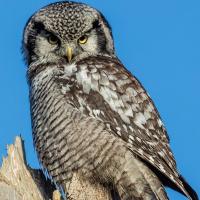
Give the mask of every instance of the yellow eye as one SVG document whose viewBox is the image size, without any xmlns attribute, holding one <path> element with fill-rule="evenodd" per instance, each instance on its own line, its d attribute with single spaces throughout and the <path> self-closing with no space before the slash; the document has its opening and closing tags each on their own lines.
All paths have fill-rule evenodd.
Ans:
<svg viewBox="0 0 200 200">
<path fill-rule="evenodd" d="M 48 41 L 49 39 L 49 43 L 55 45 L 53 44 L 57 44 L 59 40 L 58 39 L 56 36 L 52 35 L 50 37 L 49 35 Z"/>
<path fill-rule="evenodd" d="M 83 44 L 87 42 L 88 37 L 85 35 L 81 37 L 80 37 L 78 41 L 79 43 Z"/>
</svg>

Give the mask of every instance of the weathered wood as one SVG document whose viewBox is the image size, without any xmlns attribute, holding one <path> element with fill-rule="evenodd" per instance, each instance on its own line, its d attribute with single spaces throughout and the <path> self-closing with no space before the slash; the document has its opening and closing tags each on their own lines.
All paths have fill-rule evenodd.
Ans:
<svg viewBox="0 0 200 200">
<path fill-rule="evenodd" d="M 42 170 L 38 169 L 33 169 L 27 165 L 24 145 L 24 141 L 22 141 L 21 136 L 17 136 L 14 140 L 16 144 L 7 146 L 7 158 L 2 157 L 3 161 L 0 170 L 0 200 L 48 200 L 53 198 L 53 200 L 61 200 L 63 199 L 60 192 L 57 190 L 55 190 L 55 186 L 50 179 L 46 178 Z M 109 188 L 102 185 L 98 183 L 84 180 L 76 173 L 74 173 L 72 181 L 66 187 L 67 194 L 65 199 L 70 200 L 111 200 L 111 194 Z"/>
<path fill-rule="evenodd" d="M 68 194 L 66 195 L 68 200 L 112 200 L 111 193 L 108 187 L 104 187 L 102 184 L 95 182 L 84 180 L 82 178 L 79 174 L 75 173 L 74 172 L 72 180 L 70 184 L 66 186 L 66 190 Z"/>
<path fill-rule="evenodd" d="M 20 200 L 24 199 L 29 200 L 39 200 L 48 199 L 52 198 L 53 191 L 56 189 L 52 182 L 44 176 L 42 170 L 33 169 L 27 165 L 26 160 L 24 145 L 23 140 L 22 142 L 21 136 L 17 136 L 14 140 L 15 140 L 15 145 L 11 144 L 12 145 L 7 146 L 7 151 L 8 155 L 7 158 L 2 157 L 3 159 L 2 166 L 0 169 L 0 200 Z"/>
</svg>

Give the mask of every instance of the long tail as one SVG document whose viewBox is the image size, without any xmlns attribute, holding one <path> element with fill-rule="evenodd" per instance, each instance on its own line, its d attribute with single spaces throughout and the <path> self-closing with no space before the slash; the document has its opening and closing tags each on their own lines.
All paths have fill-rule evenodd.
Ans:
<svg viewBox="0 0 200 200">
<path fill-rule="evenodd" d="M 193 189 L 188 183 L 182 175 L 179 176 L 181 177 L 179 177 L 183 184 L 185 189 L 188 193 L 190 196 L 192 200 L 199 200 L 197 193 L 193 190 Z"/>
<path fill-rule="evenodd" d="M 169 200 L 169 198 L 162 183 L 159 179 L 146 164 L 137 157 L 135 157 L 132 153 L 128 151 L 125 156 L 125 164 L 124 164 L 122 169 L 119 169 L 118 174 L 116 172 L 115 180 L 116 178 L 115 183 L 121 200 L 148 200 Z M 116 200 L 119 197 L 115 197 Z"/>
<path fill-rule="evenodd" d="M 158 178 L 150 169 L 146 164 L 139 160 L 138 159 L 138 163 L 137 163 L 139 167 L 141 173 L 142 173 L 151 189 L 155 196 L 157 200 L 169 200 L 169 198 L 164 187 L 162 183 Z"/>
</svg>

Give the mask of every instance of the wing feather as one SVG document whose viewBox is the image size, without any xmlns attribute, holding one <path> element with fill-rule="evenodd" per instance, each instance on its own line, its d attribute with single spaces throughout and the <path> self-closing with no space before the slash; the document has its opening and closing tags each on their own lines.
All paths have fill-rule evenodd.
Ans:
<svg viewBox="0 0 200 200">
<path fill-rule="evenodd" d="M 127 143 L 127 147 L 137 155 L 149 163 L 163 174 L 180 188 L 186 196 L 189 196 L 183 185 L 178 172 L 176 162 L 169 146 L 169 137 L 159 114 L 152 100 L 144 88 L 134 75 L 127 70 L 117 58 L 98 56 L 96 57 L 90 57 L 79 62 L 76 66 L 76 71 L 70 76 L 65 74 L 58 78 L 58 82 L 63 79 L 66 81 L 60 81 L 61 87 L 67 88 L 71 90 L 66 90 L 66 96 L 71 96 L 74 106 L 81 112 L 105 123 L 108 130 Z M 68 86 L 70 82 L 70 87 Z"/>
</svg>

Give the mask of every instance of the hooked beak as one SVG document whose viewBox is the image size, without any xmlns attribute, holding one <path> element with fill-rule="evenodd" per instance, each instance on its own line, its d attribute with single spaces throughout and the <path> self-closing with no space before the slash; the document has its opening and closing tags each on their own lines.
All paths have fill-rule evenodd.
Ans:
<svg viewBox="0 0 200 200">
<path fill-rule="evenodd" d="M 72 50 L 69 46 L 67 52 L 67 53 L 68 60 L 69 64 L 72 58 Z"/>
</svg>

